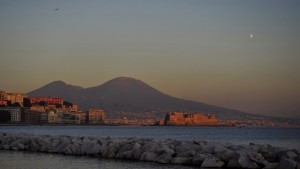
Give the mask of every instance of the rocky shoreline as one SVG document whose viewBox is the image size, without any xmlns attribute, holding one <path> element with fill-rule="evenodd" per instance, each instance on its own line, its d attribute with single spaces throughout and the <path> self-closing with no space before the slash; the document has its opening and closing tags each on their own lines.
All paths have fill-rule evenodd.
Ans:
<svg viewBox="0 0 300 169">
<path fill-rule="evenodd" d="M 85 155 L 106 158 L 114 158 L 131 160 L 135 160 L 155 162 L 164 164 L 192 165 L 201 168 L 245 168 L 284 169 L 300 169 L 300 152 L 299 150 L 274 147 L 267 145 L 252 144 L 246 145 L 240 145 L 216 143 L 197 140 L 193 141 L 181 141 L 169 139 L 163 140 L 159 140 L 144 138 L 135 138 L 137 137 L 125 138 L 95 137 L 63 136 L 42 135 L 28 134 L 15 134 L 0 132 L 0 150 L 31 151 L 37 152 L 54 153 L 69 155 Z"/>
</svg>

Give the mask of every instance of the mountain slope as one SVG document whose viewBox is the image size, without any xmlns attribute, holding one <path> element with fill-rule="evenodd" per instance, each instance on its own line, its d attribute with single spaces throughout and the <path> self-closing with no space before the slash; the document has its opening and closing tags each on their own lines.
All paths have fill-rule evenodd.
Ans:
<svg viewBox="0 0 300 169">
<path fill-rule="evenodd" d="M 67 101 L 71 101 L 77 104 L 81 102 L 83 99 L 82 95 L 84 95 L 85 89 L 81 87 L 77 86 L 69 85 L 62 81 L 55 81 L 48 84 L 29 93 L 28 92 L 28 96 L 35 97 L 60 97 Z"/>
<path fill-rule="evenodd" d="M 56 81 L 42 87 L 27 94 L 30 96 L 60 97 L 67 101 L 77 104 L 83 109 L 102 107 L 109 115 L 118 112 L 131 112 L 135 113 L 152 112 L 160 112 L 162 118 L 166 112 L 178 111 L 195 112 L 212 113 L 223 119 L 241 119 L 258 117 L 256 115 L 245 113 L 239 111 L 221 107 L 210 105 L 203 103 L 180 99 L 165 94 L 159 91 L 139 80 L 126 77 L 118 77 L 98 86 L 85 89 L 77 86 L 68 85 L 61 81 Z"/>
</svg>

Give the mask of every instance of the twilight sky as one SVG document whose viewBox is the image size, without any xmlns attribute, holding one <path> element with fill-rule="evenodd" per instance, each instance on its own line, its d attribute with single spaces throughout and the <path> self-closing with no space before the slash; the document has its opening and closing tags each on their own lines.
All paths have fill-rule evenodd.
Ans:
<svg viewBox="0 0 300 169">
<path fill-rule="evenodd" d="M 55 80 L 62 80 L 67 83 L 84 87 L 96 86 L 118 76 L 129 76 L 143 81 L 163 92 L 173 96 L 241 110 L 246 112 L 278 116 L 300 117 L 300 0 L 251 0 L 247 1 L 233 0 L 220 1 L 216 0 L 100 0 L 42 0 L 0 0 L 0 90 L 26 93 Z M 250 34 L 255 35 L 251 39 Z"/>
</svg>

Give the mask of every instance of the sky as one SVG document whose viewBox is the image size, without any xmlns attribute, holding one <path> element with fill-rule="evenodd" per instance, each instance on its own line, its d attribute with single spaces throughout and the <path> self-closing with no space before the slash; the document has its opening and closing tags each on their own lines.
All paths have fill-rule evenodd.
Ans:
<svg viewBox="0 0 300 169">
<path fill-rule="evenodd" d="M 300 117 L 300 0 L 250 0 L 246 1 L 234 0 L 208 0 L 204 1 L 196 0 L 59 0 L 0 0 L 0 90 L 27 93 L 55 80 L 62 80 L 69 84 L 85 87 L 97 86 L 116 77 L 123 76 L 132 77 L 141 80 L 164 93 L 177 97 L 240 110 L 245 112 L 275 116 L 294 117 Z"/>
</svg>

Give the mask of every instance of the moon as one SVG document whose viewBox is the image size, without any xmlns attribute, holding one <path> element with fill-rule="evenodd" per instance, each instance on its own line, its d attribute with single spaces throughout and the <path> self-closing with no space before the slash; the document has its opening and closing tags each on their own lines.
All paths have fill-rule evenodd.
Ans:
<svg viewBox="0 0 300 169">
<path fill-rule="evenodd" d="M 249 34 L 251 40 L 253 37 L 255 36 L 253 34 Z"/>
</svg>

